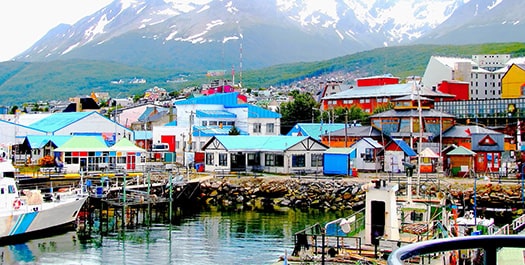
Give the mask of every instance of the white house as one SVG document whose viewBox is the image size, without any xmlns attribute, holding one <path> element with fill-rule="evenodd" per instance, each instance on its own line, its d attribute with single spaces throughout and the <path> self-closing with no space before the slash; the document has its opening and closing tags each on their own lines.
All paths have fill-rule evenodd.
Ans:
<svg viewBox="0 0 525 265">
<path fill-rule="evenodd" d="M 356 149 L 357 153 L 356 157 L 354 161 L 354 167 L 358 169 L 358 171 L 373 171 L 382 170 L 381 165 L 381 161 L 379 161 L 378 156 L 383 147 L 380 143 L 375 140 L 371 138 L 363 138 L 358 141 L 354 143 L 351 147 Z"/>
</svg>

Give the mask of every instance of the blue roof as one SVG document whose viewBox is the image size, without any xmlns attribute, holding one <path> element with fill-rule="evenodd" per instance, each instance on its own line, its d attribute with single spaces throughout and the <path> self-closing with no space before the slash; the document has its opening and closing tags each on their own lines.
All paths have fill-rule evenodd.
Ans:
<svg viewBox="0 0 525 265">
<path fill-rule="evenodd" d="M 417 156 L 416 152 L 411 148 L 410 147 L 406 142 L 401 139 L 393 139 L 393 140 L 401 149 L 407 156 Z"/>
<path fill-rule="evenodd" d="M 75 122 L 95 113 L 96 112 L 62 112 L 60 113 L 55 113 L 47 117 L 33 123 L 29 126 L 47 132 L 54 132 L 59 130 Z"/>
<path fill-rule="evenodd" d="M 25 137 L 31 149 L 40 148 L 41 148 L 51 141 L 55 146 L 59 147 L 70 139 L 73 136 L 67 135 L 29 135 Z"/>
<path fill-rule="evenodd" d="M 298 123 L 286 134 L 289 136 L 310 136 L 315 139 L 319 140 L 323 134 L 340 130 L 345 128 L 345 123 Z"/>
<path fill-rule="evenodd" d="M 240 150 L 249 151 L 284 151 L 292 147 L 307 138 L 306 136 L 302 137 L 303 136 L 247 136 L 239 135 L 235 136 L 225 135 L 220 135 L 215 138 L 229 151 L 242 151 Z"/>
<path fill-rule="evenodd" d="M 231 106 L 226 106 L 226 109 L 241 108 L 247 108 L 248 119 L 249 118 L 268 118 L 277 119 L 281 118 L 281 114 L 261 107 L 249 104 L 237 104 L 239 105 Z"/>
<path fill-rule="evenodd" d="M 193 137 L 197 137 L 201 136 L 204 137 L 208 137 L 220 135 L 229 135 L 230 130 L 234 126 L 223 126 L 221 129 L 220 126 L 194 126 L 193 129 L 192 133 Z M 237 127 L 240 133 L 240 135 L 248 135 L 248 133 L 244 131 L 241 130 Z"/>
<path fill-rule="evenodd" d="M 229 93 L 218 93 L 207 96 L 203 96 L 191 98 L 179 101 L 174 102 L 174 105 L 189 105 L 196 104 L 219 105 L 237 105 L 238 103 L 238 97 L 239 93 L 237 92 L 233 92 Z"/>
<path fill-rule="evenodd" d="M 233 113 L 223 110 L 197 110 L 196 113 L 196 117 L 201 118 L 233 118 L 233 119 L 237 117 L 237 115 Z"/>
</svg>

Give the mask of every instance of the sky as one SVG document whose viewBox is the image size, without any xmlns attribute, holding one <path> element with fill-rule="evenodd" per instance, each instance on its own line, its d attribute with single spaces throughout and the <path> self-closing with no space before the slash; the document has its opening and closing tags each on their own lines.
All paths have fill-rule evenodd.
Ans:
<svg viewBox="0 0 525 265">
<path fill-rule="evenodd" d="M 111 3 L 114 0 L 2 0 L 0 3 L 0 62 L 7 61 L 31 47 L 36 42 L 46 34 L 49 30 L 62 23 L 69 24 L 73 24 L 84 17 L 92 14 Z"/>
</svg>

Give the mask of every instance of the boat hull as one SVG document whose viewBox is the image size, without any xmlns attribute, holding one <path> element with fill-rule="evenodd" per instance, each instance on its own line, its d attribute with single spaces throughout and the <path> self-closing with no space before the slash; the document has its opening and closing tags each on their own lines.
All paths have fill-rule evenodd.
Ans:
<svg viewBox="0 0 525 265">
<path fill-rule="evenodd" d="M 65 202 L 56 202 L 44 203 L 37 205 L 23 205 L 19 210 L 14 210 L 9 214 L 4 214 L 0 216 L 0 243 L 15 237 L 26 237 L 32 234 L 41 233 L 61 227 L 70 225 L 74 223 L 80 210 L 87 198 L 88 197 L 79 197 L 79 198 Z"/>
</svg>

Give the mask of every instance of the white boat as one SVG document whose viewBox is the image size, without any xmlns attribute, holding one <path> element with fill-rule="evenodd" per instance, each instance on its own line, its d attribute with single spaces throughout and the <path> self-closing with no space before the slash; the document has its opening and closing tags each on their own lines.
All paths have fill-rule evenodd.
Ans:
<svg viewBox="0 0 525 265">
<path fill-rule="evenodd" d="M 14 176 L 15 169 L 9 160 L 0 161 L 0 244 L 18 238 L 28 238 L 47 231 L 57 230 L 75 223 L 78 214 L 87 198 L 87 196 L 73 192 L 59 192 L 43 196 L 39 190 L 27 190 L 19 191 Z"/>
</svg>

